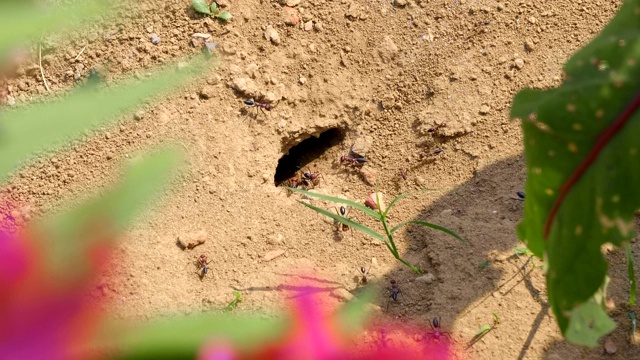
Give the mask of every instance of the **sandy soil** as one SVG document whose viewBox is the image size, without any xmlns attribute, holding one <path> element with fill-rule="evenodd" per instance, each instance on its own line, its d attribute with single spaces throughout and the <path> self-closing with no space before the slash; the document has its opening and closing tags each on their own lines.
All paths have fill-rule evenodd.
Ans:
<svg viewBox="0 0 640 360">
<path fill-rule="evenodd" d="M 627 288 L 624 252 L 613 250 L 607 254 L 611 262 L 611 313 L 619 328 L 609 337 L 618 348 L 614 355 L 604 355 L 603 346 L 589 351 L 563 342 L 547 303 L 543 274 L 539 266 L 525 278 L 513 249 L 520 246 L 514 229 L 522 215 L 522 202 L 512 199 L 525 183 L 521 127 L 507 117 L 513 95 L 523 87 L 546 88 L 560 85 L 562 63 L 601 29 L 619 7 L 619 1 L 411 1 L 362 1 L 288 0 L 281 3 L 255 0 L 219 2 L 235 16 L 228 24 L 195 14 L 187 0 L 123 4 L 116 14 L 70 37 L 46 37 L 43 65 L 52 93 L 59 93 L 83 81 L 95 69 L 112 82 L 125 75 L 144 76 L 152 67 L 201 51 L 190 42 L 192 33 L 209 33 L 218 44 L 219 65 L 196 82 L 165 99 L 149 102 L 114 126 L 86 136 L 68 150 L 20 172 L 3 192 L 23 205 L 27 218 L 58 207 L 63 200 L 105 186 L 120 163 L 137 151 L 170 140 L 178 141 L 188 150 L 187 170 L 170 197 L 150 211 L 118 247 L 122 267 L 102 286 L 120 317 L 134 319 L 223 308 L 233 297 L 231 290 L 240 288 L 245 300 L 238 309 L 273 313 L 287 295 L 287 287 L 279 286 L 306 270 L 333 282 L 325 288 L 339 303 L 355 292 L 359 267 L 368 267 L 378 294 L 376 319 L 407 319 L 426 324 L 433 316 L 442 316 L 442 325 L 464 344 L 497 313 L 501 324 L 469 349 L 471 359 L 594 359 L 599 358 L 638 359 L 640 352 L 627 341 L 630 323 L 625 306 Z M 357 232 L 335 233 L 333 224 L 297 203 L 299 197 L 273 185 L 279 159 L 302 140 L 336 128 L 326 138 L 329 149 L 308 153 L 295 161 L 323 174 L 316 191 L 363 201 L 376 181 L 388 200 L 401 193 L 430 189 L 400 202 L 390 221 L 421 219 L 443 225 L 461 234 L 470 243 L 466 246 L 441 233 L 411 227 L 397 237 L 402 254 L 434 277 L 420 280 L 391 256 L 384 246 Z M 10 82 L 4 102 L 15 106 L 47 94 L 41 77 L 31 64 L 25 64 Z M 340 165 L 339 159 L 354 144 L 368 160 L 363 173 Z M 189 252 L 176 247 L 176 237 L 189 238 L 206 231 L 206 243 Z M 247 98 L 278 103 L 270 112 L 256 112 L 242 103 Z M 394 278 L 405 295 L 387 308 L 388 283 Z M 202 253 L 210 259 L 210 272 L 201 282 L 194 261 Z M 278 44 L 264 37 L 268 26 L 278 32 Z M 354 211 L 349 215 L 372 226 L 369 220 Z M 161 39 L 158 45 L 151 43 L 153 33 Z M 31 61 L 37 62 L 37 52 L 32 48 Z M 284 254 L 267 261 L 279 249 Z"/>
</svg>

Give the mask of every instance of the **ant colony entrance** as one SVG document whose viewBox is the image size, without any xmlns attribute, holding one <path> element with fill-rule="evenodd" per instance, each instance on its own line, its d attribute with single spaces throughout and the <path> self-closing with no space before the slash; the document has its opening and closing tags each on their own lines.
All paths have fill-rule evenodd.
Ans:
<svg viewBox="0 0 640 360">
<path fill-rule="evenodd" d="M 345 139 L 345 130 L 337 128 L 332 128 L 321 133 L 319 137 L 312 136 L 302 141 L 298 144 L 290 148 L 288 152 L 279 159 L 274 178 L 275 186 L 278 186 L 285 181 L 295 176 L 298 171 L 302 169 L 308 164 L 319 158 L 323 154 L 332 147 L 340 144 Z"/>
</svg>

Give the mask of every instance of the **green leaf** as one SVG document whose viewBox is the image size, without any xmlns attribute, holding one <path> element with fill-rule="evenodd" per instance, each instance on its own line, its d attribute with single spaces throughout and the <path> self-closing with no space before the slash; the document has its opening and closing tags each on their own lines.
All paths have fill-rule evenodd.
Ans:
<svg viewBox="0 0 640 360">
<path fill-rule="evenodd" d="M 152 95 L 157 95 L 172 89 L 193 78 L 202 71 L 205 62 L 202 57 L 190 62 L 185 70 L 176 71 L 174 66 L 159 72 L 143 81 L 130 79 L 105 91 L 98 90 L 95 85 L 88 85 L 76 90 L 61 100 L 52 102 L 41 103 L 11 111 L 0 111 L 0 146 L 2 153 L 0 160 L 0 181 L 5 181 L 10 172 L 14 170 L 26 160 L 34 156 L 36 152 L 45 150 L 49 151 L 67 144 L 72 138 L 80 136 L 87 130 L 117 120 L 117 116 L 126 111 L 130 111 Z"/>
<path fill-rule="evenodd" d="M 435 229 L 450 235 L 463 243 L 468 243 L 463 238 L 453 231 L 441 226 L 427 222 L 418 220 L 410 220 L 412 221 L 407 221 L 400 223 L 390 230 L 392 234 L 403 226 L 409 224 L 414 224 Z"/>
<path fill-rule="evenodd" d="M 203 346 L 216 339 L 222 339 L 228 342 L 229 346 L 245 349 L 260 346 L 273 341 L 282 336 L 288 325 L 286 321 L 278 319 L 268 319 L 253 317 L 243 317 L 227 315 L 207 314 L 197 316 L 177 317 L 168 319 L 156 320 L 136 326 L 120 323 L 114 323 L 104 330 L 101 337 L 101 341 L 92 344 L 92 349 L 119 350 L 114 353 L 116 359 L 168 359 L 197 358 L 201 353 Z"/>
<path fill-rule="evenodd" d="M 0 58 L 4 59 L 8 52 L 13 48 L 31 41 L 36 37 L 50 34 L 55 31 L 62 31 L 72 29 L 78 30 L 78 26 L 88 18 L 92 16 L 102 16 L 107 12 L 110 1 L 88 0 L 75 3 L 69 6 L 40 6 L 36 3 L 27 1 L 0 1 Z"/>
<path fill-rule="evenodd" d="M 197 12 L 209 15 L 213 14 L 212 13 L 206 0 L 193 0 L 191 1 L 193 9 Z"/>
<path fill-rule="evenodd" d="M 532 256 L 533 254 L 529 249 L 525 248 L 515 248 L 514 250 L 514 254 L 519 255 L 528 256 Z"/>
<path fill-rule="evenodd" d="M 484 269 L 488 267 L 490 265 L 490 261 L 486 261 L 484 262 L 479 265 L 480 269 Z"/>
<path fill-rule="evenodd" d="M 483 325 L 475 334 L 475 336 L 480 336 L 492 329 L 492 326 L 488 325 Z"/>
<path fill-rule="evenodd" d="M 598 340 L 609 333 L 615 328 L 615 324 L 608 316 L 601 305 L 592 300 L 579 305 L 571 311 L 570 320 L 565 335 L 567 340 L 576 344 L 585 346 L 594 347 L 598 345 Z"/>
<path fill-rule="evenodd" d="M 640 51 L 640 24 L 637 13 L 640 0 L 630 0 L 623 3 L 618 13 L 598 36 L 572 57 L 564 67 L 566 79 L 561 87 L 549 90 L 524 90 L 517 94 L 512 107 L 511 116 L 522 120 L 527 168 L 526 199 L 523 219 L 518 228 L 518 236 L 536 256 L 546 259 L 549 298 L 561 331 L 566 335 L 571 321 L 573 327 L 572 341 L 593 344 L 594 339 L 578 340 L 588 326 L 571 317 L 582 315 L 574 309 L 589 300 L 603 282 L 607 271 L 607 264 L 601 252 L 601 245 L 608 242 L 618 246 L 634 236 L 634 211 L 640 207 L 640 187 L 628 185 L 640 179 L 640 150 L 637 139 L 640 128 L 640 93 L 640 68 L 637 64 Z M 609 322 L 604 313 L 592 319 L 599 323 L 592 326 L 597 329 L 606 329 Z"/>
<path fill-rule="evenodd" d="M 636 302 L 636 281 L 634 267 L 634 263 L 631 252 L 631 247 L 628 242 L 626 248 L 627 262 L 627 266 L 629 281 L 630 288 L 629 293 L 629 300 L 628 302 L 630 306 L 635 306 Z"/>
<path fill-rule="evenodd" d="M 353 221 L 333 212 L 320 208 L 310 204 L 303 201 L 297 201 L 307 207 L 319 213 L 329 217 L 341 223 L 348 225 L 354 229 L 359 231 L 376 239 L 386 243 L 385 239 L 382 235 L 367 227 L 357 222 Z"/>
<path fill-rule="evenodd" d="M 218 18 L 225 21 L 232 19 L 233 16 L 232 15 L 230 12 L 226 12 L 226 11 L 215 16 Z"/>
<path fill-rule="evenodd" d="M 214 1 L 213 1 L 210 6 L 211 11 L 216 17 L 219 12 L 218 4 Z"/>
<path fill-rule="evenodd" d="M 86 201 L 63 212 L 44 219 L 36 224 L 36 229 L 42 236 L 46 242 L 48 261 L 52 271 L 62 276 L 69 275 L 80 276 L 83 269 L 87 269 L 89 256 L 88 252 L 102 242 L 114 241 L 117 234 L 125 229 L 142 210 L 165 189 L 181 162 L 181 154 L 175 150 L 164 149 L 146 157 L 132 161 L 126 170 L 121 184 L 98 198 Z"/>
<path fill-rule="evenodd" d="M 223 310 L 223 312 L 228 312 L 233 310 L 237 307 L 238 303 L 242 302 L 243 298 L 241 293 L 237 291 L 234 291 L 232 292 L 235 297 L 235 299 L 230 302 Z"/>
<path fill-rule="evenodd" d="M 295 188 L 286 188 L 290 191 L 300 193 L 307 196 L 312 197 L 318 198 L 323 200 L 333 202 L 339 204 L 344 204 L 351 207 L 359 210 L 379 221 L 381 220 L 381 216 L 375 211 L 363 205 L 353 201 L 349 200 L 317 193 Z"/>
</svg>

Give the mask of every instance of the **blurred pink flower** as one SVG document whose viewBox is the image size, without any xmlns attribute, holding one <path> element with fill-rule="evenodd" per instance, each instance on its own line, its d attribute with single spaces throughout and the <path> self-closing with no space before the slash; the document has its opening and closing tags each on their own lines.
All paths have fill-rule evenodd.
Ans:
<svg viewBox="0 0 640 360">
<path fill-rule="evenodd" d="M 78 350 L 91 336 L 96 327 L 99 316 L 96 305 L 98 299 L 91 296 L 93 271 L 69 283 L 51 273 L 46 267 L 42 249 L 37 244 L 43 243 L 34 241 L 25 233 L 20 232 L 15 225 L 15 219 L 8 213 L 0 214 L 0 291 L 0 358 L 13 359 L 63 359 L 88 358 L 87 354 Z"/>
<path fill-rule="evenodd" d="M 461 352 L 452 340 L 443 336 L 435 340 L 424 327 L 410 326 L 403 324 L 389 324 L 372 329 L 368 329 L 367 334 L 379 335 L 372 341 L 365 342 L 356 340 L 339 328 L 336 315 L 325 316 L 325 312 L 320 304 L 323 299 L 312 287 L 307 287 L 296 298 L 290 309 L 293 316 L 292 325 L 288 331 L 278 342 L 265 345 L 253 351 L 244 352 L 238 349 L 234 350 L 226 344 L 214 343 L 205 347 L 199 359 L 208 360 L 256 359 L 301 360 L 336 360 L 341 359 L 378 360 L 394 358 L 403 359 L 420 359 L 439 360 L 462 359 Z"/>
</svg>

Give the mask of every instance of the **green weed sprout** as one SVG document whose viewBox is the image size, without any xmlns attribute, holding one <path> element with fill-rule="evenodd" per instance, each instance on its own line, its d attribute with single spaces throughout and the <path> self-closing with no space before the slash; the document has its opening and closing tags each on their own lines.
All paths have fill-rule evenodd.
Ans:
<svg viewBox="0 0 640 360">
<path fill-rule="evenodd" d="M 489 332 L 497 327 L 497 326 L 500 322 L 500 320 L 498 316 L 495 312 L 492 313 L 493 319 L 493 323 L 494 324 L 490 325 L 485 324 L 476 332 L 474 336 L 468 344 L 467 349 L 471 347 L 476 343 Z"/>
<path fill-rule="evenodd" d="M 340 215 L 315 206 L 299 200 L 301 204 L 313 210 L 374 238 L 375 239 L 383 242 L 396 259 L 404 264 L 419 275 L 422 271 L 418 267 L 411 264 L 400 256 L 393 235 L 396 231 L 409 224 L 414 224 L 435 229 L 450 235 L 464 243 L 467 242 L 456 233 L 444 227 L 427 222 L 418 220 L 412 220 L 403 222 L 391 228 L 387 220 L 388 214 L 391 208 L 400 200 L 411 194 L 403 194 L 399 195 L 383 210 L 380 205 L 380 200 L 376 191 L 377 212 L 359 203 L 349 200 L 316 193 L 296 188 L 286 188 L 290 191 L 300 193 L 307 196 L 317 198 L 339 204 L 345 204 L 363 212 L 381 223 L 385 231 L 384 235 L 364 225 Z"/>
<path fill-rule="evenodd" d="M 232 19 L 232 14 L 226 11 L 221 13 L 217 3 L 214 1 L 209 5 L 206 0 L 192 0 L 192 6 L 195 11 L 203 14 L 212 15 L 217 18 L 226 21 Z"/>
<path fill-rule="evenodd" d="M 228 304 L 223 310 L 223 312 L 229 312 L 233 310 L 237 307 L 238 303 L 242 302 L 243 298 L 241 293 L 237 291 L 234 291 L 232 292 L 235 297 L 235 299 Z"/>
</svg>

